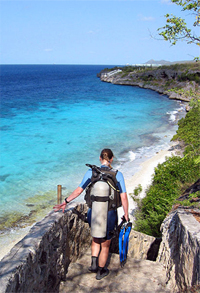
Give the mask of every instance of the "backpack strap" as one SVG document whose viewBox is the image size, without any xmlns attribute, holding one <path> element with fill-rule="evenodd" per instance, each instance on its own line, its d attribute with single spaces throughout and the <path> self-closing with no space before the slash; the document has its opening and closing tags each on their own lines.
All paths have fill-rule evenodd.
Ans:
<svg viewBox="0 0 200 293">
<path fill-rule="evenodd" d="M 109 196 L 100 197 L 98 196 L 91 195 L 91 201 L 94 202 L 92 201 L 101 202 L 105 202 L 109 201 Z"/>
<path fill-rule="evenodd" d="M 118 192 L 120 192 L 120 190 L 116 188 L 117 186 L 116 173 L 117 175 L 118 170 L 117 170 L 112 171 L 115 173 L 115 178 L 113 175 L 109 174 L 105 174 L 102 169 L 102 168 L 96 166 L 96 165 L 87 164 L 85 165 L 89 167 L 93 170 L 91 171 L 95 171 L 99 174 L 101 174 L 100 178 L 97 174 L 96 178 L 97 177 L 96 181 L 95 178 L 92 182 L 92 184 L 96 183 L 98 181 L 103 179 L 103 180 L 107 182 L 108 185 L 114 190 Z M 116 187 L 108 180 L 111 179 L 116 186 Z M 105 170 L 106 171 L 107 167 Z M 111 170 L 110 168 L 109 170 Z"/>
</svg>

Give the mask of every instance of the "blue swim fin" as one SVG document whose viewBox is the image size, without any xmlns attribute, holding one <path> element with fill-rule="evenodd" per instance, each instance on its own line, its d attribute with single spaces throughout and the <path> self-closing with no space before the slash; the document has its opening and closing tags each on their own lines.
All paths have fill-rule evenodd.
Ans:
<svg viewBox="0 0 200 293">
<path fill-rule="evenodd" d="M 125 231 L 125 227 L 122 227 L 119 234 L 119 249 L 120 263 L 122 263 L 124 259 L 123 254 L 123 239 Z"/>
<path fill-rule="evenodd" d="M 125 264 L 127 259 L 128 250 L 129 240 L 130 231 L 131 233 L 132 223 L 130 222 L 124 222 L 124 220 L 122 224 L 121 222 L 121 229 L 119 235 L 119 249 L 120 263 L 122 268 Z"/>
</svg>

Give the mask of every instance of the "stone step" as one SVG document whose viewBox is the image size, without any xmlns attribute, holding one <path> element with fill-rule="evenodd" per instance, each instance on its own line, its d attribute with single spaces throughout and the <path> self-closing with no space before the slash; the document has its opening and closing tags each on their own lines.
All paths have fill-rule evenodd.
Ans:
<svg viewBox="0 0 200 293">
<path fill-rule="evenodd" d="M 90 292 L 94 293 L 101 292 L 121 292 L 126 293 L 130 292 L 135 293 L 152 293 L 157 292 L 159 293 L 170 292 L 170 284 L 166 285 L 165 282 L 166 273 L 162 265 L 159 263 L 147 260 L 135 260 L 129 256 L 125 265 L 122 269 L 119 262 L 119 254 L 109 254 L 108 267 L 110 271 L 109 275 L 101 280 L 96 280 L 96 274 L 88 272 L 88 267 L 90 266 L 91 258 L 91 253 L 89 248 L 83 256 L 74 263 L 71 263 L 69 267 L 65 282 L 61 282 L 59 290 L 59 293 L 65 293 L 74 292 L 83 293 Z"/>
</svg>

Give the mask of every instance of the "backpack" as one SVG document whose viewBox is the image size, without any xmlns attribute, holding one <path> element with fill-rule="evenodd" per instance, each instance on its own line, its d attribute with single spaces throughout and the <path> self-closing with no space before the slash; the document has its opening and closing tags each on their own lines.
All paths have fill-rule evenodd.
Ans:
<svg viewBox="0 0 200 293">
<path fill-rule="evenodd" d="M 115 210 L 122 205 L 121 200 L 120 194 L 120 190 L 118 189 L 116 175 L 118 171 L 105 166 L 98 167 L 95 165 L 86 164 L 86 166 L 90 167 L 92 170 L 92 174 L 91 181 L 86 188 L 85 198 L 84 198 L 89 208 L 93 207 L 92 206 L 92 202 L 95 201 L 99 202 L 108 201 L 108 210 L 112 210 L 113 209 Z M 102 198 L 103 197 L 98 197 L 98 194 L 91 194 L 92 188 L 97 181 L 101 181 L 106 182 L 109 186 L 109 194 Z"/>
</svg>

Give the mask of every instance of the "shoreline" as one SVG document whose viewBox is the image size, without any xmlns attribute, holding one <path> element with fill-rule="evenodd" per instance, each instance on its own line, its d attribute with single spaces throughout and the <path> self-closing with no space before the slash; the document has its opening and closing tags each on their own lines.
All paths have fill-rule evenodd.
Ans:
<svg viewBox="0 0 200 293">
<path fill-rule="evenodd" d="M 162 163 L 165 159 L 166 156 L 170 156 L 172 152 L 169 151 L 170 147 L 169 145 L 167 146 L 163 146 L 163 150 L 159 151 L 156 154 L 146 158 L 141 162 L 137 166 L 137 170 L 131 173 L 128 167 L 129 177 L 123 173 L 125 179 L 128 197 L 129 199 L 129 212 L 131 220 L 134 220 L 134 216 L 135 204 L 131 197 L 130 193 L 133 193 L 134 188 L 141 184 L 143 190 L 139 197 L 145 196 L 144 192 L 147 187 L 151 182 L 152 176 L 154 172 L 154 168 L 156 167 L 158 163 Z M 47 215 L 53 209 L 51 209 L 45 213 L 41 215 L 41 218 L 35 221 L 34 224 L 28 224 L 23 228 L 17 228 L 19 229 L 12 228 L 4 235 L 0 235 L 0 248 L 1 246 L 0 253 L 0 260 L 7 254 L 8 254 L 13 247 L 15 245 L 28 234 L 30 229 L 39 221 Z M 135 165 L 137 161 L 133 160 L 128 164 L 130 167 Z M 153 146 L 154 150 L 156 151 L 156 146 Z"/>
<path fill-rule="evenodd" d="M 188 82 L 190 81 L 179 80 L 176 78 L 174 78 L 174 75 L 179 75 L 177 69 L 170 69 L 170 65 L 168 68 L 154 68 L 150 70 L 148 69 L 141 72 L 135 72 L 132 68 L 132 71 L 127 72 L 123 75 L 120 73 L 123 73 L 123 70 L 119 71 L 112 69 L 112 71 L 105 71 L 105 69 L 97 75 L 101 81 L 119 85 L 133 86 L 137 86 L 144 89 L 149 89 L 157 92 L 163 95 L 167 95 L 169 99 L 178 100 L 184 102 L 189 103 L 194 96 L 200 94 L 200 86 L 195 81 L 194 79 L 192 83 Z M 168 89 L 166 89 L 166 75 L 168 80 L 175 82 L 172 86 L 167 86 Z M 184 90 L 184 92 L 176 89 L 178 88 Z M 185 66 L 185 71 L 182 72 L 186 72 L 187 68 Z M 187 92 L 194 92 L 194 94 L 189 93 Z M 198 69 L 195 70 L 198 72 Z"/>
<path fill-rule="evenodd" d="M 126 180 L 127 193 L 129 198 L 129 213 L 132 218 L 132 222 L 134 219 L 134 211 L 136 207 L 136 205 L 132 198 L 130 194 L 133 193 L 134 189 L 140 184 L 142 186 L 142 190 L 138 197 L 139 198 L 143 198 L 145 197 L 147 188 L 151 185 L 153 179 L 154 171 L 158 164 L 162 164 L 166 159 L 166 157 L 170 157 L 176 153 L 176 150 L 171 150 L 173 149 L 169 147 L 168 149 L 162 150 L 157 153 L 152 157 L 141 163 L 139 170 L 133 175 L 130 179 Z M 175 145 L 174 143 L 173 146 Z"/>
<path fill-rule="evenodd" d="M 169 157 L 176 152 L 169 147 L 168 148 L 160 151 L 150 158 L 144 161 L 140 164 L 139 169 L 131 178 L 125 180 L 127 192 L 129 203 L 129 214 L 131 221 L 134 221 L 134 212 L 136 205 L 130 195 L 140 183 L 142 187 L 142 191 L 139 198 L 143 198 L 145 195 L 145 191 L 150 184 L 152 180 L 152 176 L 154 173 L 154 168 L 160 163 L 164 163 L 166 156 Z M 26 236 L 33 225 L 32 225 L 25 228 L 17 230 L 16 233 L 9 233 L 6 237 L 6 246 L 1 248 L 0 253 L 0 262 L 5 255 L 9 254 L 10 250 L 22 239 Z M 123 214 L 123 209 L 119 207 L 118 211 L 119 223 Z M 176 144 L 174 142 L 171 146 Z M 134 164 L 134 161 L 131 163 Z"/>
<path fill-rule="evenodd" d="M 176 149 L 172 147 L 178 144 L 174 142 L 169 145 L 168 148 L 161 150 L 151 157 L 141 163 L 138 171 L 134 173 L 135 174 L 128 179 L 125 178 L 125 181 L 127 192 L 129 203 L 129 215 L 131 222 L 134 222 L 134 211 L 136 207 L 136 204 L 132 198 L 131 195 L 136 187 L 140 184 L 142 187 L 142 191 L 137 198 L 141 198 L 145 197 L 146 191 L 152 182 L 154 171 L 158 164 L 163 163 L 166 159 L 166 157 L 169 157 L 173 155 L 176 155 Z M 118 213 L 119 223 L 121 220 L 122 215 L 123 217 L 123 210 L 124 209 L 120 208 L 118 209 Z M 133 163 L 134 165 L 134 160 Z"/>
</svg>

